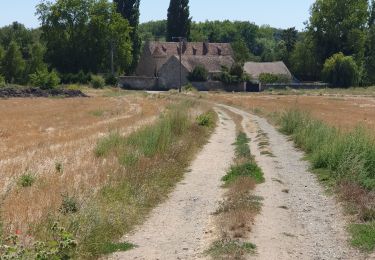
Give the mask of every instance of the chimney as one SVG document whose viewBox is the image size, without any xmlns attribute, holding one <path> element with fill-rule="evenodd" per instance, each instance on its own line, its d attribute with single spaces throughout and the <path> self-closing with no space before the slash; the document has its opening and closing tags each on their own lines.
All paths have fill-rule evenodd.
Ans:
<svg viewBox="0 0 375 260">
<path fill-rule="evenodd" d="M 207 55 L 209 51 L 209 44 L 206 40 L 203 44 L 203 55 Z"/>
<path fill-rule="evenodd" d="M 184 54 L 186 52 L 187 48 L 187 43 L 186 39 L 183 40 L 182 49 L 182 53 Z"/>
<path fill-rule="evenodd" d="M 217 47 L 218 55 L 221 56 L 222 55 L 222 51 L 221 47 Z"/>
<path fill-rule="evenodd" d="M 193 47 L 192 46 L 193 51 L 193 55 L 197 55 L 197 48 Z"/>
</svg>

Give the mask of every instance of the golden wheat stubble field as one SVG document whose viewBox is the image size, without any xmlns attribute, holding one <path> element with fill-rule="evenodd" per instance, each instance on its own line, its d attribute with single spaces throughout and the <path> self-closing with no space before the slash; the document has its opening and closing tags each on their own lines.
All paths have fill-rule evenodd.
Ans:
<svg viewBox="0 0 375 260">
<path fill-rule="evenodd" d="M 141 94 L 132 94 L 114 97 L 106 97 L 97 92 L 94 97 L 86 98 L 61 99 L 39 98 L 32 99 L 26 98 L 0 99 L 0 169 L 1 221 L 3 225 L 4 233 L 8 234 L 16 231 L 27 232 L 30 225 L 46 218 L 49 213 L 58 211 L 64 196 L 73 196 L 79 200 L 89 196 L 105 184 L 117 164 L 109 160 L 103 161 L 96 158 L 94 154 L 95 146 L 98 138 L 112 131 L 118 131 L 122 134 L 126 134 L 145 124 L 149 123 L 157 117 L 169 102 L 165 99 L 155 98 Z M 22 184 L 22 178 L 28 175 L 28 181 Z"/>
<path fill-rule="evenodd" d="M 309 112 L 312 116 L 329 124 L 343 129 L 350 130 L 360 125 L 363 126 L 375 134 L 375 97 L 345 96 L 319 96 L 297 95 L 281 95 L 259 94 L 226 94 L 221 93 L 217 94 L 209 94 L 209 98 L 217 102 L 221 102 L 229 105 L 238 106 L 250 110 L 257 111 L 263 113 L 283 112 L 284 110 L 296 108 Z"/>
</svg>

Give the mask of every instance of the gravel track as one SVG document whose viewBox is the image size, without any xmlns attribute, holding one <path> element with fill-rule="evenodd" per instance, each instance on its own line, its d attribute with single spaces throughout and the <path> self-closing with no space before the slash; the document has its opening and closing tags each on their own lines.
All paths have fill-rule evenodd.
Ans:
<svg viewBox="0 0 375 260">
<path fill-rule="evenodd" d="M 280 133 L 264 119 L 235 108 L 227 106 L 222 106 L 244 117 L 243 126 L 251 140 L 251 149 L 258 164 L 264 171 L 266 182 L 256 187 L 256 195 L 264 197 L 262 212 L 256 219 L 250 239 L 252 243 L 257 244 L 257 255 L 250 258 L 267 260 L 300 259 L 327 260 L 336 259 L 374 259 L 369 256 L 363 255 L 349 245 L 346 230 L 346 221 L 341 207 L 332 196 L 328 196 L 318 181 L 315 175 L 309 172 L 309 163 L 303 160 L 304 154 L 294 147 L 293 143 Z M 274 157 L 261 154 L 256 137 L 260 129 L 267 134 L 270 144 L 268 148 L 272 153 Z"/>
<path fill-rule="evenodd" d="M 373 256 L 366 256 L 349 246 L 346 229 L 347 223 L 341 207 L 332 196 L 327 195 L 324 189 L 319 183 L 314 174 L 309 172 L 309 163 L 303 160 L 304 154 L 294 147 L 293 143 L 280 133 L 264 119 L 230 106 L 218 105 L 244 117 L 242 123 L 244 130 L 251 139 L 250 145 L 252 153 L 265 174 L 266 182 L 256 187 L 255 194 L 264 198 L 262 211 L 256 218 L 249 241 L 257 245 L 257 253 L 249 259 L 274 260 L 300 259 L 325 260 L 374 259 Z M 139 227 L 132 233 L 121 240 L 137 244 L 136 249 L 111 255 L 108 259 L 204 259 L 203 253 L 213 240 L 214 229 L 211 214 L 216 209 L 224 191 L 220 187 L 221 183 L 220 179 L 225 173 L 233 160 L 234 154 L 232 143 L 235 139 L 235 125 L 222 110 L 219 123 L 209 142 L 198 155 L 192 164 L 191 169 L 182 182 L 178 184 L 175 190 L 167 201 L 155 209 L 145 224 Z M 259 130 L 265 132 L 269 141 L 268 151 L 273 155 L 262 154 L 257 137 Z"/>
</svg>

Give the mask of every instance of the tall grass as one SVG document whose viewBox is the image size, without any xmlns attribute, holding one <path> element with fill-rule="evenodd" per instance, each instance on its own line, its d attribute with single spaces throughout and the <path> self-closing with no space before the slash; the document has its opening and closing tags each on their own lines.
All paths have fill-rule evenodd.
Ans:
<svg viewBox="0 0 375 260">
<path fill-rule="evenodd" d="M 350 132 L 343 132 L 338 129 L 329 126 L 318 120 L 313 119 L 308 113 L 297 110 L 289 110 L 281 116 L 280 121 L 281 131 L 286 134 L 291 135 L 297 145 L 307 152 L 315 169 L 328 169 L 331 175 L 330 177 L 339 182 L 345 181 L 349 181 L 357 183 L 362 187 L 368 190 L 375 190 L 375 139 L 362 127 L 358 127 L 354 130 Z"/>
<path fill-rule="evenodd" d="M 98 141 L 95 151 L 96 158 L 103 161 L 113 158 L 118 159 L 118 168 L 113 172 L 108 172 L 111 181 L 93 197 L 84 203 L 77 213 L 57 216 L 60 220 L 77 238 L 78 243 L 77 252 L 77 258 L 88 259 L 96 258 L 102 254 L 110 253 L 116 250 L 123 250 L 133 248 L 130 244 L 120 244 L 116 242 L 137 224 L 141 224 L 153 207 L 164 200 L 177 182 L 182 178 L 185 171 L 198 148 L 202 146 L 208 138 L 213 128 L 201 126 L 190 115 L 190 110 L 197 105 L 188 101 L 183 101 L 169 107 L 156 123 L 141 129 L 125 138 L 115 131 Z"/>
<path fill-rule="evenodd" d="M 358 127 L 354 130 L 350 132 L 343 132 L 336 128 L 329 126 L 318 120 L 312 118 L 308 113 L 297 110 L 288 110 L 279 118 L 280 130 L 284 133 L 290 135 L 297 145 L 301 148 L 306 151 L 314 169 L 319 173 L 321 179 L 334 186 L 342 197 L 347 203 L 352 212 L 358 215 L 358 223 L 350 226 L 349 230 L 352 236 L 352 244 L 362 249 L 370 251 L 375 249 L 375 230 L 374 226 L 375 218 L 375 139 L 362 127 Z"/>
</svg>

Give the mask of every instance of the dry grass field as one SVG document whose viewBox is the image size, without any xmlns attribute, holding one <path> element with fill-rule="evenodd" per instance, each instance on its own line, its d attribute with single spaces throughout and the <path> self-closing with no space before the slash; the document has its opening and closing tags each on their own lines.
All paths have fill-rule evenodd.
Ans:
<svg viewBox="0 0 375 260">
<path fill-rule="evenodd" d="M 361 124 L 375 133 L 375 97 L 356 96 L 350 95 L 347 96 L 343 95 L 334 96 L 330 95 L 325 96 L 313 95 L 281 95 L 259 94 L 221 94 L 209 94 L 209 98 L 214 101 L 244 108 L 257 112 L 269 114 L 275 112 L 281 112 L 288 109 L 297 108 L 309 112 L 314 117 L 322 120 L 331 125 L 346 129 L 352 129 Z"/>
<path fill-rule="evenodd" d="M 95 145 L 100 137 L 115 131 L 124 135 L 133 131 L 138 127 L 154 120 L 170 101 L 151 97 L 144 94 L 108 91 L 91 91 L 90 98 L 59 99 L 45 98 L 0 100 L 0 171 L 1 219 L 5 235 L 16 232 L 27 232 L 31 224 L 45 218 L 50 213 L 58 211 L 64 197 L 86 198 L 105 185 L 112 167 L 115 163 L 110 160 L 98 160 L 94 154 Z"/>
</svg>

